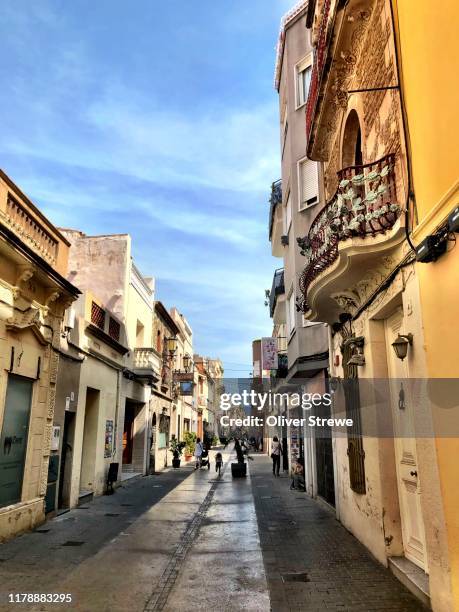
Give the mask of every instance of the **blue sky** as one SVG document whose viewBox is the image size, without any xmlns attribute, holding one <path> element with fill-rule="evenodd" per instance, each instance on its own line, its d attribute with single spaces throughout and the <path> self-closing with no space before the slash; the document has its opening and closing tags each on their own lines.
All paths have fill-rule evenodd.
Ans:
<svg viewBox="0 0 459 612">
<path fill-rule="evenodd" d="M 272 81 L 280 16 L 293 5 L 291 0 L 176 0 L 160 1 L 82 0 L 3 0 L 0 24 L 0 66 L 2 74 L 0 165 L 57 225 L 81 229 L 88 234 L 131 233 L 136 264 L 146 276 L 153 275 L 157 281 L 157 297 L 169 307 L 175 304 L 188 318 L 194 330 L 196 352 L 223 358 L 228 376 L 243 375 L 251 361 L 251 340 L 271 332 L 270 320 L 264 304 L 264 289 L 270 287 L 273 269 L 280 263 L 271 257 L 267 234 L 269 185 L 280 176 L 277 101 Z"/>
</svg>

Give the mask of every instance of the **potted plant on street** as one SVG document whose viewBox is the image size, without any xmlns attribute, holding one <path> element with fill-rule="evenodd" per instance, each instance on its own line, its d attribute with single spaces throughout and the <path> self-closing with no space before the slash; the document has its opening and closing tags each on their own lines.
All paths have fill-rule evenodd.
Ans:
<svg viewBox="0 0 459 612">
<path fill-rule="evenodd" d="M 174 436 L 170 443 L 170 450 L 173 454 L 172 466 L 175 468 L 180 468 L 181 459 L 180 459 L 183 449 L 185 446 L 185 442 L 179 442 Z"/>
<path fill-rule="evenodd" d="M 185 446 L 184 448 L 185 460 L 188 461 L 193 457 L 195 449 L 196 441 L 197 436 L 195 432 L 184 431 L 184 440 Z"/>
</svg>

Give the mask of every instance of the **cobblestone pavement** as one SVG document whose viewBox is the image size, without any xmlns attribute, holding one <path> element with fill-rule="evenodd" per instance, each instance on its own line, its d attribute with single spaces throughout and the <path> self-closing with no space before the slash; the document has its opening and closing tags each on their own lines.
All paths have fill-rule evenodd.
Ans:
<svg viewBox="0 0 459 612">
<path fill-rule="evenodd" d="M 271 461 L 268 457 L 259 455 L 250 463 L 251 479 L 266 575 L 270 592 L 271 610 L 277 612 L 290 610 L 311 612 L 328 610 L 359 611 L 420 611 L 425 609 L 386 568 L 376 561 L 360 543 L 337 521 L 332 512 L 303 493 L 289 490 L 290 480 L 287 476 L 274 478 L 271 472 Z M 293 573 L 303 576 L 288 576 Z"/>
</svg>

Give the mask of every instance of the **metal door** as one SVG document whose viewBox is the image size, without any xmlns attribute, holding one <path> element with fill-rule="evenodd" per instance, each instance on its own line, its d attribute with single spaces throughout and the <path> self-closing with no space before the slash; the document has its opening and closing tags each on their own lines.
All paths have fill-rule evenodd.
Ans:
<svg viewBox="0 0 459 612">
<path fill-rule="evenodd" d="M 21 501 L 23 477 L 27 446 L 32 394 L 33 381 L 13 375 L 9 375 L 8 379 L 3 422 L 0 440 L 0 507 Z"/>
</svg>

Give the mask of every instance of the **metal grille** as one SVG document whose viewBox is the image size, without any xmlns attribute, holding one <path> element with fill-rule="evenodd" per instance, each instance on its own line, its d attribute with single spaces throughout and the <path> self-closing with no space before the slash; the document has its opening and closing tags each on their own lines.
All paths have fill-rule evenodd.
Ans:
<svg viewBox="0 0 459 612">
<path fill-rule="evenodd" d="M 109 322 L 109 336 L 114 339 L 114 340 L 119 341 L 120 337 L 120 323 L 114 319 L 110 317 Z"/>
<path fill-rule="evenodd" d="M 365 453 L 363 447 L 360 406 L 360 398 L 357 366 L 347 364 L 354 350 L 349 343 L 345 342 L 343 348 L 343 365 L 345 382 L 344 387 L 345 399 L 346 417 L 352 419 L 353 423 L 352 427 L 348 429 L 348 444 L 347 453 L 349 461 L 350 487 L 354 492 L 361 494 L 366 494 L 365 473 Z"/>
<path fill-rule="evenodd" d="M 105 323 L 105 311 L 98 305 L 94 302 L 92 302 L 91 313 L 91 323 L 101 329 L 104 329 Z"/>
</svg>

